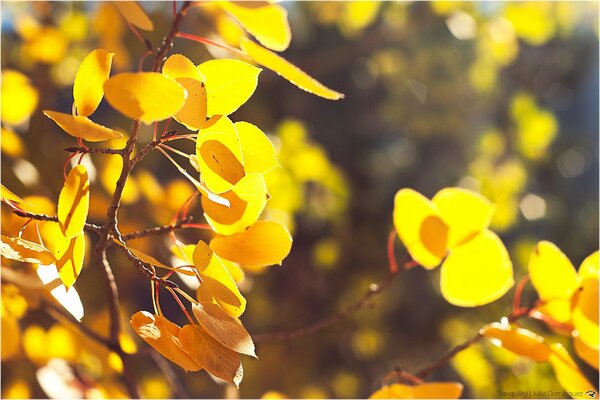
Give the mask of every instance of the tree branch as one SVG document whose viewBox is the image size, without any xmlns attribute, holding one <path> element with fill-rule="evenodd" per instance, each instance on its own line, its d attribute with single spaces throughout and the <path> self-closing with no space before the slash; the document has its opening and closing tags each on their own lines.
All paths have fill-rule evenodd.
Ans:
<svg viewBox="0 0 600 400">
<path fill-rule="evenodd" d="M 123 149 L 103 148 L 84 147 L 78 146 L 80 147 L 70 147 L 63 149 L 66 151 L 72 153 L 90 154 L 94 153 L 109 154 L 120 155 L 123 153 Z"/>
<path fill-rule="evenodd" d="M 191 215 L 180 220 L 176 223 L 167 225 L 153 227 L 128 233 L 122 235 L 122 239 L 126 242 L 134 239 L 141 238 L 153 235 L 160 235 L 174 231 L 183 228 L 183 225 L 189 223 L 193 221 L 193 217 Z"/>
<path fill-rule="evenodd" d="M 343 309 L 337 313 L 324 319 L 307 326 L 292 331 L 257 334 L 252 336 L 255 342 L 279 342 L 291 340 L 318 332 L 327 328 L 350 317 L 350 316 L 364 307 L 374 298 L 388 288 L 398 274 L 392 271 L 384 280 L 377 284 L 371 284 L 368 290 L 359 300 Z"/>
<path fill-rule="evenodd" d="M 36 220 L 43 221 L 58 222 L 58 216 L 51 216 L 44 214 L 33 213 L 13 208 L 12 211 L 15 214 L 21 217 Z M 102 227 L 98 225 L 86 222 L 84 226 L 84 230 L 98 234 L 102 231 Z"/>
</svg>

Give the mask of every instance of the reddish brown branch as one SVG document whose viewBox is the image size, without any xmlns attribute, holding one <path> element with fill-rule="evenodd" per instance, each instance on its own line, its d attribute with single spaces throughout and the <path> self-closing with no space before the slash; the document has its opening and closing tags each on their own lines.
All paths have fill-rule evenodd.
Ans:
<svg viewBox="0 0 600 400">
<path fill-rule="evenodd" d="M 44 214 L 37 213 L 33 213 L 13 208 L 12 211 L 15 214 L 21 217 L 30 219 L 34 220 L 43 221 L 58 222 L 58 216 L 51 216 Z M 98 233 L 102 231 L 102 227 L 98 225 L 85 222 L 84 229 L 90 232 Z"/>
<path fill-rule="evenodd" d="M 84 147 L 78 146 L 80 147 L 70 147 L 63 149 L 66 151 L 72 153 L 88 154 L 95 153 L 108 154 L 119 155 L 123 154 L 123 149 L 103 148 Z"/>
<path fill-rule="evenodd" d="M 122 239 L 125 241 L 141 238 L 153 235 L 160 235 L 168 233 L 184 228 L 184 225 L 194 220 L 192 216 L 181 219 L 178 223 L 161 226 L 157 226 L 137 231 L 132 232 L 122 235 Z"/>
</svg>

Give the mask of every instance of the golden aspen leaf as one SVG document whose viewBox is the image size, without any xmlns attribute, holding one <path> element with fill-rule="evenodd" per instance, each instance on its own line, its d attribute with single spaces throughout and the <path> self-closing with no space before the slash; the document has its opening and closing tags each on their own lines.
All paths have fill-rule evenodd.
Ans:
<svg viewBox="0 0 600 400">
<path fill-rule="evenodd" d="M 446 255 L 448 228 L 442 220 L 437 210 L 431 201 L 419 193 L 411 189 L 401 189 L 396 193 L 395 198 L 393 218 L 395 228 L 402 242 L 413 259 L 425 268 L 430 269 L 437 267 Z"/>
<path fill-rule="evenodd" d="M 584 393 L 590 390 L 595 391 L 594 387 L 581 372 L 565 348 L 560 343 L 556 343 L 550 346 L 552 351 L 549 357 L 549 361 L 553 368 L 557 379 L 560 384 L 566 391 L 576 393 L 581 393 L 581 398 L 589 398 L 589 396 Z"/>
<path fill-rule="evenodd" d="M 14 125 L 18 125 L 26 121 L 33 112 L 37 106 L 39 97 L 37 89 L 32 86 L 28 77 L 17 71 L 3 68 L 1 78 L 1 93 L 0 97 L 3 99 L 1 106 L 1 119 L 3 124 Z"/>
<path fill-rule="evenodd" d="M 221 259 L 222 264 L 223 264 L 230 275 L 234 281 L 234 282 L 238 283 L 244 280 L 245 276 L 245 272 L 244 271 L 239 264 L 223 259 Z"/>
<path fill-rule="evenodd" d="M 277 264 L 281 264 L 282 260 L 288 255 L 291 249 L 292 239 L 288 230 L 282 225 L 276 222 L 270 221 L 258 221 L 244 232 L 238 233 L 231 236 L 216 236 L 210 243 L 211 249 L 220 256 L 228 260 L 236 262 L 242 265 L 259 266 L 263 266 Z"/>
<path fill-rule="evenodd" d="M 212 257 L 213 252 L 205 241 L 200 240 L 194 248 L 193 257 L 194 266 L 195 265 L 199 272 L 203 272 L 208 266 Z"/>
<path fill-rule="evenodd" d="M 155 315 L 145 311 L 141 311 L 134 314 L 131 318 L 130 323 L 135 332 L 147 343 L 162 355 L 182 368 L 187 371 L 197 371 L 201 370 L 203 366 L 195 361 L 184 348 L 187 347 L 181 343 L 179 337 L 182 330 L 179 326 L 173 323 L 162 316 Z"/>
<path fill-rule="evenodd" d="M 47 288 L 50 292 L 51 296 L 71 314 L 79 321 L 84 317 L 84 309 L 79 295 L 75 288 L 75 287 L 66 288 L 60 280 L 56 265 L 52 264 L 47 265 L 37 265 L 36 272 L 41 281 Z M 56 223 L 56 228 L 57 234 L 60 235 L 60 229 Z"/>
<path fill-rule="evenodd" d="M 17 204 L 24 203 L 26 203 L 23 199 L 11 191 L 3 185 L 0 185 L 0 198 L 3 200 L 7 200 Z"/>
<path fill-rule="evenodd" d="M 139 5 L 137 1 L 113 1 L 113 3 L 126 20 L 133 25 L 143 30 L 151 31 L 155 28 L 152 21 L 148 16 L 141 6 Z"/>
<path fill-rule="evenodd" d="M 12 130 L 2 127 L 1 130 L 1 139 L 0 144 L 2 153 L 9 156 L 13 158 L 19 158 L 24 156 L 26 152 L 25 146 L 20 136 Z"/>
<path fill-rule="evenodd" d="M 2 234 L 1 249 L 1 255 L 6 258 L 22 262 L 47 265 L 53 263 L 55 259 L 51 252 L 47 248 L 40 244 L 23 239 L 19 237 L 9 237 Z"/>
<path fill-rule="evenodd" d="M 441 292 L 445 299 L 452 304 L 464 307 L 472 307 L 487 304 L 502 297 L 514 284 L 512 263 L 504 245 L 495 233 L 485 230 L 471 240 L 453 249 L 441 266 Z"/>
<path fill-rule="evenodd" d="M 540 298 L 545 304 L 540 307 L 540 311 L 544 312 L 557 321 L 563 323 L 567 322 L 571 319 L 570 300 L 578 285 L 577 274 L 572 264 L 560 249 L 550 242 L 544 241 L 540 241 L 532 252 L 528 266 L 530 276 L 532 283 Z"/>
<path fill-rule="evenodd" d="M 173 54 L 167 58 L 163 65 L 162 74 L 173 79 L 182 78 L 191 78 L 199 81 L 204 82 L 206 78 L 200 71 L 193 62 L 183 55 L 179 54 Z"/>
<path fill-rule="evenodd" d="M 206 78 L 205 84 L 207 95 L 207 116 L 210 117 L 214 115 L 229 115 L 235 111 L 249 99 L 256 89 L 259 74 L 261 69 L 242 61 L 230 59 L 220 59 L 216 60 L 211 60 L 200 64 L 197 68 Z"/>
<path fill-rule="evenodd" d="M 129 118 L 138 119 L 147 124 L 169 118 L 178 112 L 185 104 L 187 97 L 187 91 L 176 81 L 159 73 L 149 72 L 140 72 L 138 73 L 123 73 L 112 76 L 104 85 L 105 96 L 111 106 Z"/>
<path fill-rule="evenodd" d="M 236 129 L 234 125 L 229 118 L 224 116 L 209 128 L 199 130 L 196 142 L 196 158 L 202 179 L 209 191 L 218 195 L 231 189 L 244 175 L 242 152 Z"/>
<path fill-rule="evenodd" d="M 123 134 L 119 132 L 96 123 L 95 123 L 86 117 L 57 112 L 48 110 L 43 110 L 44 114 L 51 119 L 62 129 L 70 135 L 74 137 L 78 137 L 91 142 L 96 142 L 119 138 L 123 136 Z"/>
<path fill-rule="evenodd" d="M 332 100 L 337 100 L 345 97 L 343 94 L 335 91 L 325 86 L 294 65 L 275 53 L 268 50 L 246 38 L 242 37 L 240 41 L 240 45 L 243 51 L 247 54 L 257 63 L 273 71 L 301 89 L 321 97 Z"/>
<path fill-rule="evenodd" d="M 574 327 L 577 331 L 582 342 L 593 349 L 598 350 L 599 346 L 599 335 L 600 335 L 598 323 L 599 307 L 599 282 L 598 278 L 587 278 L 582 281 L 579 291 L 575 300 L 575 305 L 572 311 L 572 322 Z"/>
<path fill-rule="evenodd" d="M 70 172 L 59 195 L 58 204 L 58 210 L 57 214 L 60 226 L 63 233 L 67 238 L 71 238 L 83 232 L 89 208 L 89 202 L 90 192 L 89 188 L 90 184 L 87 171 L 83 165 L 76 165 Z"/>
<path fill-rule="evenodd" d="M 194 361 L 212 375 L 238 386 L 243 377 L 243 371 L 239 356 L 237 353 L 223 346 L 197 325 L 185 325 L 180 331 L 179 338 L 183 347 L 189 354 Z"/>
<path fill-rule="evenodd" d="M 433 197 L 432 202 L 438 210 L 443 221 L 448 227 L 448 239 L 447 248 L 450 249 L 467 241 L 489 226 L 494 212 L 494 207 L 492 203 L 480 194 L 460 188 L 446 188 L 441 190 Z"/>
<path fill-rule="evenodd" d="M 519 355 L 524 356 L 539 362 L 546 362 L 550 354 L 550 347 L 545 342 L 544 338 L 528 330 L 521 328 L 503 325 L 499 323 L 493 323 L 483 327 L 479 332 L 484 336 L 490 339 L 495 344 Z"/>
<path fill-rule="evenodd" d="M 462 384 L 455 382 L 432 382 L 413 386 L 401 384 L 394 384 L 386 386 L 372 394 L 369 398 L 372 399 L 457 399 L 461 396 L 463 388 Z"/>
<path fill-rule="evenodd" d="M 205 217 L 213 230 L 217 233 L 223 235 L 231 235 L 242 231 L 246 229 L 257 221 L 265 207 L 267 200 L 267 189 L 264 178 L 262 174 L 248 174 L 241 179 L 231 190 L 220 195 L 229 201 L 229 207 L 216 203 L 206 196 L 202 196 L 201 201 Z"/>
<path fill-rule="evenodd" d="M 216 302 L 229 315 L 238 318 L 245 310 L 247 301 L 240 292 L 236 284 L 225 265 L 226 260 L 222 260 L 214 252 L 210 262 L 204 271 L 200 273 L 203 283 L 197 290 L 197 296 L 198 300 L 203 302 L 207 301 L 212 302 Z"/>
<path fill-rule="evenodd" d="M 191 78 L 186 78 L 182 77 L 175 80 L 187 91 L 188 96 L 184 106 L 172 117 L 192 131 L 197 131 L 206 123 L 207 101 L 206 89 L 201 81 Z"/>
<path fill-rule="evenodd" d="M 249 7 L 243 2 L 236 2 L 224 1 L 218 3 L 220 7 L 232 16 L 250 33 L 263 45 L 275 51 L 282 51 L 288 48 L 291 38 L 290 28 L 287 17 L 287 11 L 281 5 L 264 2 L 263 6 L 253 7 Z"/>
<path fill-rule="evenodd" d="M 599 252 L 597 251 L 585 258 L 578 271 L 578 276 L 580 280 L 589 279 L 599 279 L 599 271 L 600 265 Z"/>
<path fill-rule="evenodd" d="M 244 165 L 244 169 L 246 173 L 265 173 L 275 168 L 280 166 L 276 156 L 275 148 L 267 136 L 256 126 L 247 122 L 240 121 L 234 124 L 238 134 L 242 149 Z"/>
<path fill-rule="evenodd" d="M 104 49 L 95 49 L 85 57 L 76 74 L 73 87 L 73 94 L 77 115 L 88 116 L 95 112 L 104 95 L 103 85 L 109 77 L 114 53 L 111 53 Z"/>
<path fill-rule="evenodd" d="M 573 343 L 576 354 L 583 360 L 588 364 L 597 370 L 599 369 L 599 362 L 600 354 L 598 349 L 593 349 L 585 344 L 579 337 L 578 335 L 573 337 Z"/>
<path fill-rule="evenodd" d="M 212 303 L 198 303 L 192 305 L 192 310 L 195 317 L 202 328 L 215 339 L 224 346 L 238 353 L 256 357 L 254 344 L 249 334 L 238 319 L 230 316 L 216 304 Z"/>
<path fill-rule="evenodd" d="M 83 262 L 85 253 L 85 240 L 84 233 L 82 232 L 72 238 L 61 237 L 57 236 L 54 249 L 54 253 L 56 260 L 56 266 L 60 279 L 68 290 L 75 282 L 83 266 Z"/>
</svg>

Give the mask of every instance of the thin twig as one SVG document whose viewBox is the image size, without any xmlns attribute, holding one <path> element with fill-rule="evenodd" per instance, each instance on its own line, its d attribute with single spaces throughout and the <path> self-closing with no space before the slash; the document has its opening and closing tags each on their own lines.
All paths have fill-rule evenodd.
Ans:
<svg viewBox="0 0 600 400">
<path fill-rule="evenodd" d="M 193 217 L 189 216 L 180 220 L 176 223 L 167 225 L 153 227 L 128 233 L 122 235 L 122 239 L 126 242 L 134 239 L 141 238 L 153 235 L 160 235 L 178 230 L 184 228 L 184 225 L 193 221 Z"/>
<path fill-rule="evenodd" d="M 84 147 L 78 146 L 73 147 L 69 147 L 64 149 L 66 151 L 72 153 L 79 154 L 77 153 L 86 154 L 97 153 L 106 154 L 110 154 L 119 155 L 123 154 L 123 149 L 105 148 Z"/>
<path fill-rule="evenodd" d="M 46 214 L 34 213 L 21 210 L 13 208 L 12 212 L 17 215 L 24 218 L 28 218 L 33 220 L 44 221 L 57 222 L 59 221 L 57 216 L 50 216 Z M 102 227 L 98 225 L 86 222 L 84 226 L 85 230 L 96 233 L 101 233 Z"/>
</svg>

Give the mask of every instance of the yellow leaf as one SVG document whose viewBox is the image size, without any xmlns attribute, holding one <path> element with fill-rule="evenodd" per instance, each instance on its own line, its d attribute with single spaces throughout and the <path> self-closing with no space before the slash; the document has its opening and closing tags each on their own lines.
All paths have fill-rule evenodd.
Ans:
<svg viewBox="0 0 600 400">
<path fill-rule="evenodd" d="M 147 124 L 169 118 L 178 112 L 185 104 L 187 97 L 187 91 L 176 81 L 159 73 L 149 72 L 141 72 L 137 73 L 123 73 L 115 75 L 106 81 L 104 88 L 106 98 L 113 108 L 132 119 L 138 119 Z"/>
<path fill-rule="evenodd" d="M 122 167 L 122 158 L 117 155 L 104 156 L 104 164 L 100 176 L 100 180 L 107 193 L 112 196 L 116 187 L 116 183 L 120 175 Z M 121 200 L 123 204 L 130 204 L 134 203 L 138 200 L 140 193 L 138 182 L 132 175 L 127 180 L 123 191 Z"/>
<path fill-rule="evenodd" d="M 441 292 L 445 299 L 452 304 L 464 307 L 472 307 L 487 304 L 496 300 L 503 296 L 514 285 L 512 263 L 504 245 L 495 233 L 485 230 L 471 240 L 462 245 L 457 247 L 452 250 L 442 265 L 441 270 Z"/>
<path fill-rule="evenodd" d="M 161 316 L 154 315 L 145 311 L 141 311 L 134 314 L 131 318 L 130 323 L 135 332 L 147 343 L 162 355 L 182 368 L 187 371 L 197 371 L 201 370 L 203 366 L 195 361 L 184 348 L 187 347 L 181 342 L 179 337 L 182 331 L 180 327 Z"/>
<path fill-rule="evenodd" d="M 202 196 L 201 201 L 205 217 L 213 230 L 217 233 L 223 235 L 231 235 L 243 231 L 256 222 L 261 214 L 267 202 L 267 188 L 262 174 L 248 174 L 238 181 L 233 189 L 220 195 L 230 202 L 228 207 L 213 201 L 206 196 Z"/>
<path fill-rule="evenodd" d="M 18 125 L 26 121 L 36 108 L 38 103 L 38 91 L 32 86 L 28 77 L 17 71 L 8 69 L 3 69 L 1 79 L 1 94 L 0 96 L 3 100 L 1 104 L 1 119 L 3 124 L 14 125 Z"/>
<path fill-rule="evenodd" d="M 39 244 L 17 237 L 14 238 L 2 235 L 1 248 L 1 255 L 6 258 L 22 262 L 47 265 L 54 262 L 55 258 L 47 248 Z"/>
<path fill-rule="evenodd" d="M 400 384 L 394 384 L 386 386 L 372 394 L 369 398 L 372 399 L 457 399 L 461 396 L 463 388 L 462 384 L 454 382 L 435 382 L 431 383 L 425 383 L 415 386 Z"/>
<path fill-rule="evenodd" d="M 550 242 L 544 241 L 539 241 L 531 255 L 528 267 L 531 280 L 541 300 L 546 303 L 539 310 L 546 313 L 555 320 L 562 323 L 568 322 L 571 318 L 570 305 L 570 299 L 577 288 L 578 284 L 577 275 L 575 269 L 569 260 L 560 250 L 560 249 Z"/>
<path fill-rule="evenodd" d="M 80 322 L 84 315 L 84 309 L 79 295 L 75 288 L 75 287 L 66 288 L 61 282 L 56 266 L 53 263 L 48 265 L 38 265 L 36 271 L 37 274 L 41 281 L 47 288 L 54 299 Z M 55 225 L 57 234 L 60 235 L 60 229 L 56 223 Z"/>
<path fill-rule="evenodd" d="M 521 328 L 503 325 L 499 323 L 493 323 L 483 327 L 479 332 L 484 336 L 492 340 L 493 343 L 510 351 L 519 355 L 527 357 L 539 362 L 546 362 L 550 354 L 550 347 L 546 343 L 543 337 L 539 336 L 528 330 Z"/>
<path fill-rule="evenodd" d="M 245 174 L 242 163 L 242 152 L 236 129 L 234 125 L 229 118 L 223 116 L 212 126 L 199 131 L 196 143 L 196 158 L 202 179 L 208 189 L 215 194 L 219 194 L 230 190 Z"/>
<path fill-rule="evenodd" d="M 565 348 L 560 343 L 556 343 L 550 346 L 552 351 L 549 357 L 549 361 L 553 368 L 557 379 L 561 385 L 566 391 L 574 393 L 581 393 L 580 398 L 591 398 L 585 393 L 590 390 L 597 391 L 594 387 L 585 377 L 581 372 Z"/>
<path fill-rule="evenodd" d="M 259 74 L 261 69 L 247 63 L 241 61 L 230 59 L 220 59 L 216 60 L 211 60 L 200 64 L 197 68 L 206 78 L 205 84 L 206 88 L 208 101 L 207 108 L 207 116 L 210 117 L 217 114 L 224 115 L 229 115 L 235 111 L 249 99 L 256 89 Z"/>
<path fill-rule="evenodd" d="M 593 349 L 598 351 L 599 345 L 599 335 L 600 335 L 598 323 L 599 307 L 599 282 L 598 278 L 587 278 L 582 281 L 580 288 L 575 300 L 575 306 L 572 311 L 572 320 L 574 328 L 576 329 L 582 342 Z"/>
<path fill-rule="evenodd" d="M 60 237 L 63 235 L 57 235 L 54 249 L 54 253 L 56 260 L 56 266 L 60 278 L 67 290 L 74 284 L 82 268 L 85 252 L 85 240 L 84 233 L 82 232 L 72 238 Z"/>
<path fill-rule="evenodd" d="M 288 48 L 291 38 L 291 34 L 287 16 L 287 12 L 282 6 L 265 2 L 262 5 L 254 6 L 244 2 L 236 2 L 225 1 L 219 2 L 219 6 L 231 15 L 250 33 L 263 45 L 275 51 L 282 51 Z"/>
<path fill-rule="evenodd" d="M 484 197 L 477 193 L 463 189 L 455 188 L 447 188 L 441 190 L 433 197 L 432 202 L 437 208 L 442 219 L 448 227 L 448 239 L 447 248 L 450 249 L 467 241 L 489 226 L 494 212 L 494 206 Z"/>
<path fill-rule="evenodd" d="M 599 252 L 597 251 L 586 257 L 582 263 L 578 271 L 578 276 L 580 279 L 599 279 L 599 269 L 600 267 Z"/>
<path fill-rule="evenodd" d="M 87 116 L 91 115 L 97 108 L 104 95 L 103 85 L 109 77 L 114 54 L 102 49 L 95 49 L 85 57 L 76 74 L 73 89 L 73 95 L 77 113 L 78 115 Z"/>
<path fill-rule="evenodd" d="M 297 67 L 278 55 L 268 50 L 246 38 L 241 38 L 240 43 L 242 50 L 252 58 L 257 63 L 275 72 L 301 89 L 327 99 L 336 100 L 344 98 L 343 94 L 335 91 L 325 86 L 313 78 Z"/>
<path fill-rule="evenodd" d="M 172 117 L 192 131 L 197 131 L 204 125 L 206 121 L 207 103 L 206 90 L 201 81 L 191 78 L 180 77 L 175 80 L 187 91 L 188 96 L 184 106 Z"/>
<path fill-rule="evenodd" d="M 413 259 L 427 269 L 435 268 L 446 255 L 448 228 L 441 218 L 438 211 L 431 201 L 412 189 L 400 189 L 395 196 L 394 212 L 393 217 L 395 229 L 404 245 Z"/>
<path fill-rule="evenodd" d="M 246 305 L 246 300 L 242 295 L 233 279 L 225 266 L 225 261 L 213 253 L 210 263 L 204 271 L 200 273 L 203 282 L 197 291 L 197 296 L 198 300 L 203 302 L 207 301 L 212 302 L 216 302 L 229 315 L 233 317 L 238 317 L 245 311 Z"/>
<path fill-rule="evenodd" d="M 249 334 L 243 326 L 239 319 L 232 317 L 222 310 L 221 307 L 213 303 L 198 303 L 192 305 L 192 310 L 196 319 L 204 330 L 225 347 L 239 353 L 256 357 L 254 344 Z"/>
<path fill-rule="evenodd" d="M 199 70 L 193 62 L 186 57 L 180 54 L 174 54 L 169 56 L 163 65 L 162 74 L 173 79 L 182 78 L 191 78 L 205 83 L 205 77 Z"/>
<path fill-rule="evenodd" d="M 0 185 L 0 198 L 3 200 L 7 200 L 17 204 L 24 203 L 26 203 L 22 198 L 15 194 L 3 185 Z"/>
<path fill-rule="evenodd" d="M 143 30 L 152 31 L 154 28 L 152 20 L 151 20 L 137 1 L 113 1 L 113 3 L 126 20 L 133 25 Z"/>
<path fill-rule="evenodd" d="M 291 249 L 292 239 L 288 230 L 282 225 L 276 222 L 268 221 L 258 221 L 244 232 L 238 233 L 231 236 L 217 236 L 210 243 L 211 249 L 220 256 L 228 260 L 236 262 L 242 265 L 261 266 L 276 264 L 281 264 L 282 260 L 288 255 Z"/>
<path fill-rule="evenodd" d="M 57 214 L 60 226 L 63 233 L 67 238 L 71 238 L 83 232 L 89 208 L 89 197 L 90 197 L 88 173 L 83 165 L 76 165 L 70 172 L 59 195 L 58 204 L 58 210 Z"/>
<path fill-rule="evenodd" d="M 51 119 L 61 128 L 70 135 L 74 137 L 78 137 L 91 142 L 96 142 L 119 138 L 124 136 L 119 132 L 95 123 L 86 117 L 82 116 L 74 116 L 70 114 L 63 113 L 47 110 L 43 110 L 44 114 Z"/>
<path fill-rule="evenodd" d="M 194 361 L 212 375 L 238 386 L 243 377 L 243 371 L 239 356 L 236 352 L 226 348 L 214 339 L 197 325 L 185 325 L 180 331 L 179 338 L 183 347 L 189 354 Z"/>
<path fill-rule="evenodd" d="M 242 149 L 244 166 L 245 173 L 265 173 L 275 168 L 280 166 L 276 156 L 276 151 L 268 137 L 256 126 L 247 122 L 242 121 L 234 124 L 238 134 Z"/>
<path fill-rule="evenodd" d="M 25 146 L 20 136 L 12 130 L 8 129 L 3 126 L 1 129 L 1 142 L 0 140 L 1 151 L 5 154 L 13 158 L 19 158 L 23 157 L 26 153 Z"/>
<path fill-rule="evenodd" d="M 205 241 L 200 240 L 194 248 L 193 257 L 194 266 L 195 265 L 199 272 L 203 272 L 208 266 L 212 257 L 213 252 Z"/>
</svg>

